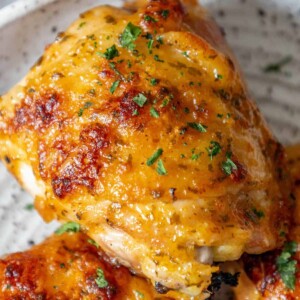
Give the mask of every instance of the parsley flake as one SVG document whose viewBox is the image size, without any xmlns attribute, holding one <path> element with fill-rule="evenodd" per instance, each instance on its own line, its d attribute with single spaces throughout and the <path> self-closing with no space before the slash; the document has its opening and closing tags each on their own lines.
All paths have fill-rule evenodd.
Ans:
<svg viewBox="0 0 300 300">
<path fill-rule="evenodd" d="M 150 110 L 150 115 L 155 118 L 159 118 L 160 116 L 159 112 L 153 107 L 151 107 Z"/>
<path fill-rule="evenodd" d="M 157 168 L 156 170 L 159 175 L 166 175 L 167 173 L 166 169 L 165 168 L 162 160 L 160 158 L 158 161 Z"/>
<path fill-rule="evenodd" d="M 78 116 L 81 117 L 86 109 L 90 108 L 93 104 L 92 102 L 88 101 L 87 101 L 81 109 L 80 107 L 80 110 L 78 112 Z"/>
<path fill-rule="evenodd" d="M 252 210 L 255 215 L 260 219 L 264 217 L 265 215 L 263 211 L 259 210 L 258 210 L 255 208 L 252 209 Z"/>
<path fill-rule="evenodd" d="M 223 161 L 222 164 L 222 169 L 225 174 L 229 176 L 230 175 L 231 175 L 233 170 L 237 170 L 237 166 L 236 165 L 231 159 L 231 154 L 232 153 L 228 152 L 226 154 L 226 161 Z"/>
<path fill-rule="evenodd" d="M 99 246 L 93 239 L 89 239 L 86 241 L 97 248 L 99 248 Z"/>
<path fill-rule="evenodd" d="M 150 84 L 153 86 L 157 85 L 158 82 L 157 79 L 153 78 L 150 79 Z"/>
<path fill-rule="evenodd" d="M 185 57 L 189 58 L 189 56 L 187 52 L 188 51 L 183 51 L 182 53 Z"/>
<path fill-rule="evenodd" d="M 136 41 L 136 40 L 142 32 L 141 28 L 132 24 L 130 21 L 125 28 L 123 32 L 120 37 L 120 42 L 122 47 L 126 48 L 132 51 L 134 50 L 136 45 L 132 42 Z"/>
<path fill-rule="evenodd" d="M 80 230 L 80 225 L 78 223 L 74 222 L 68 222 L 64 224 L 55 231 L 56 234 L 59 235 L 60 235 L 66 232 L 79 232 Z"/>
<path fill-rule="evenodd" d="M 187 125 L 192 128 L 198 131 L 203 133 L 208 131 L 205 129 L 208 127 L 204 125 L 203 125 L 200 123 L 192 122 L 188 122 Z"/>
<path fill-rule="evenodd" d="M 153 155 L 149 158 L 148 157 L 146 164 L 147 162 L 147 166 L 149 166 L 153 165 L 162 154 L 163 153 L 163 149 L 159 148 L 159 149 L 155 151 Z"/>
<path fill-rule="evenodd" d="M 32 203 L 28 204 L 24 207 L 24 208 L 29 211 L 35 210 L 34 209 L 34 204 L 30 204 Z"/>
<path fill-rule="evenodd" d="M 81 22 L 78 27 L 78 29 L 82 28 L 85 24 L 86 26 L 86 22 Z"/>
<path fill-rule="evenodd" d="M 147 101 L 147 97 L 145 96 L 141 93 L 138 94 L 138 95 L 133 98 L 133 100 L 139 107 L 143 107 L 144 105 Z"/>
<path fill-rule="evenodd" d="M 161 16 L 165 19 L 167 19 L 167 17 L 168 17 L 170 12 L 168 11 L 170 10 L 162 10 L 161 12 Z"/>
<path fill-rule="evenodd" d="M 95 281 L 99 288 L 104 288 L 108 286 L 108 283 L 106 279 L 105 278 L 103 270 L 101 268 L 97 268 L 96 274 L 97 272 L 97 279 L 96 277 Z"/>
<path fill-rule="evenodd" d="M 137 290 L 134 290 L 134 292 L 138 298 L 143 299 L 144 299 L 144 294 Z"/>
<path fill-rule="evenodd" d="M 284 67 L 284 66 L 292 61 L 292 57 L 291 56 L 287 56 L 279 61 L 278 62 L 269 64 L 263 68 L 264 73 L 281 72 L 282 67 Z"/>
<path fill-rule="evenodd" d="M 210 141 L 210 146 L 207 148 L 206 149 L 207 152 L 209 157 L 210 157 L 210 160 L 212 160 L 214 156 L 215 156 L 220 153 L 221 149 L 221 145 L 218 142 L 214 141 Z"/>
<path fill-rule="evenodd" d="M 290 258 L 296 253 L 297 249 L 297 243 L 293 241 L 286 243 L 283 249 L 281 254 L 277 258 L 276 263 L 277 269 L 279 273 L 282 280 L 286 286 L 288 288 L 292 290 L 296 289 L 295 288 L 295 284 L 296 280 L 295 276 L 297 269 L 297 261 Z"/>
<path fill-rule="evenodd" d="M 109 48 L 108 47 L 104 53 L 98 52 L 96 53 L 99 55 L 107 59 L 108 60 L 112 60 L 114 58 L 119 56 L 119 52 L 116 47 L 115 45 L 114 45 Z"/>
<path fill-rule="evenodd" d="M 144 20 L 150 22 L 159 22 L 157 20 L 152 17 L 148 15 L 144 15 Z"/>
<path fill-rule="evenodd" d="M 160 62 L 164 62 L 164 60 L 160 59 L 158 55 L 154 55 L 154 60 Z"/>
<path fill-rule="evenodd" d="M 136 116 L 140 114 L 139 113 L 137 109 L 136 109 L 132 112 L 132 116 Z"/>
<path fill-rule="evenodd" d="M 113 94 L 117 88 L 119 86 L 120 82 L 121 81 L 117 80 L 116 81 L 115 80 L 110 88 L 111 95 L 112 94 Z"/>
</svg>

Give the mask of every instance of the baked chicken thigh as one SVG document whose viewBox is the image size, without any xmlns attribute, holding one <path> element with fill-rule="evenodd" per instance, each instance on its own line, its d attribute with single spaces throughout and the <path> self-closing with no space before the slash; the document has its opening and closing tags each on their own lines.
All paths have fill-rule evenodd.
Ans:
<svg viewBox="0 0 300 300">
<path fill-rule="evenodd" d="M 293 220 L 288 236 L 288 241 L 282 248 L 259 255 L 252 255 L 244 254 L 239 263 L 227 264 L 225 270 L 232 272 L 240 272 L 239 284 L 234 290 L 235 300 L 293 300 L 300 299 L 300 223 L 299 219 L 300 213 L 300 145 L 286 147 L 288 160 L 287 166 L 291 174 L 292 179 L 294 183 L 293 196 L 295 202 L 295 206 Z"/>
<path fill-rule="evenodd" d="M 148 278 L 162 291 L 175 290 L 193 296 L 201 295 L 210 283 L 211 274 L 219 269 L 213 262 L 237 260 L 243 252 L 258 254 L 281 246 L 288 223 L 289 189 L 284 167 L 284 155 L 281 147 L 267 128 L 256 106 L 250 99 L 237 65 L 224 41 L 220 30 L 196 1 L 154 0 L 129 3 L 123 8 L 102 6 L 82 14 L 66 32 L 60 34 L 22 81 L 0 99 L 0 156 L 22 185 L 34 195 L 36 207 L 46 221 L 57 219 L 63 222 L 71 221 L 79 223 L 83 231 L 98 243 L 106 253 L 137 273 Z"/>
<path fill-rule="evenodd" d="M 157 296 L 152 285 L 145 280 L 132 275 L 125 267 L 112 265 L 107 256 L 85 235 L 81 233 L 65 233 L 61 235 L 54 235 L 41 244 L 25 252 L 11 254 L 0 260 L 0 299 L 4 300 L 17 299 L 43 299 L 76 300 L 80 299 L 91 300 L 101 299 L 105 300 L 114 299 L 124 300 L 139 299 L 153 299 Z"/>
</svg>

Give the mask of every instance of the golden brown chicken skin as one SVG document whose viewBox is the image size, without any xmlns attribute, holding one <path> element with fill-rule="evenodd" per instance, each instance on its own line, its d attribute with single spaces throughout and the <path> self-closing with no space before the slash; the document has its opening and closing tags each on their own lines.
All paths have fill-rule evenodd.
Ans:
<svg viewBox="0 0 300 300">
<path fill-rule="evenodd" d="M 217 27 L 202 8 L 193 1 L 159 0 L 132 3 L 125 8 L 99 7 L 85 13 L 50 46 L 22 82 L 0 99 L 0 154 L 10 170 L 36 198 L 36 207 L 47 222 L 53 219 L 78 222 L 86 233 L 98 243 L 108 255 L 117 258 L 120 263 L 151 279 L 153 283 L 194 296 L 201 294 L 210 283 L 211 274 L 219 269 L 212 262 L 238 259 L 242 253 L 261 253 L 279 246 L 284 238 L 279 233 L 286 230 L 289 189 L 285 177 L 283 150 L 267 128 L 257 108 L 248 95 L 241 75 Z"/>
<path fill-rule="evenodd" d="M 111 263 L 106 255 L 85 235 L 81 233 L 65 233 L 61 235 L 54 235 L 41 244 L 25 252 L 11 254 L 0 260 L 0 299 L 6 300 L 25 299 L 40 299 L 78 300 L 80 299 L 89 300 L 104 299 L 102 300 L 115 299 L 164 299 L 155 293 L 152 285 L 145 280 L 133 275 L 124 267 L 115 265 Z"/>
<path fill-rule="evenodd" d="M 295 201 L 294 217 L 289 234 L 289 240 L 283 248 L 260 255 L 243 255 L 240 265 L 236 264 L 228 268 L 232 272 L 241 272 L 239 285 L 235 290 L 235 295 L 237 300 L 291 300 L 300 299 L 300 246 L 300 221 L 299 223 L 300 210 L 300 145 L 286 147 L 286 152 L 288 157 L 287 166 L 292 176 L 295 186 L 293 193 L 293 197 Z"/>
</svg>

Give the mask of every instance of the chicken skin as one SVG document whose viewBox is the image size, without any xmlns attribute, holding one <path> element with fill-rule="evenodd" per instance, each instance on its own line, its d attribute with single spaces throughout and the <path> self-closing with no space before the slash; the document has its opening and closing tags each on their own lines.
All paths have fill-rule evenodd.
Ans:
<svg viewBox="0 0 300 300">
<path fill-rule="evenodd" d="M 152 285 L 145 280 L 132 275 L 125 267 L 113 265 L 102 251 L 85 235 L 81 233 L 65 233 L 61 235 L 54 235 L 41 244 L 25 252 L 12 254 L 0 260 L 0 299 L 4 300 L 21 299 L 42 299 L 77 300 L 82 299 L 89 300 L 104 299 L 102 300 L 115 299 L 153 299 L 157 296 Z"/>
<path fill-rule="evenodd" d="M 82 14 L 65 33 L 61 33 L 23 80 L 0 99 L 0 156 L 22 185 L 34 195 L 36 208 L 47 222 L 57 218 L 62 222 L 72 221 L 79 223 L 83 231 L 99 244 L 103 250 L 121 264 L 150 279 L 152 284 L 193 296 L 200 296 L 209 285 L 212 273 L 219 270 L 213 262 L 236 260 L 244 253 L 258 254 L 279 247 L 285 238 L 280 233 L 285 232 L 288 225 L 289 186 L 284 166 L 284 156 L 282 148 L 267 128 L 256 106 L 249 97 L 238 67 L 224 41 L 220 30 L 196 1 L 152 0 L 130 3 L 121 8 L 102 6 Z"/>
<path fill-rule="evenodd" d="M 293 192 L 293 197 L 295 200 L 295 205 L 293 222 L 288 237 L 289 241 L 285 244 L 283 248 L 260 255 L 244 255 L 239 264 L 234 264 L 225 271 L 240 272 L 239 285 L 234 290 L 236 300 L 293 300 L 300 299 L 300 246 L 300 223 L 299 219 L 300 213 L 300 145 L 291 146 L 286 149 L 288 160 L 287 165 L 295 184 L 295 188 Z"/>
</svg>

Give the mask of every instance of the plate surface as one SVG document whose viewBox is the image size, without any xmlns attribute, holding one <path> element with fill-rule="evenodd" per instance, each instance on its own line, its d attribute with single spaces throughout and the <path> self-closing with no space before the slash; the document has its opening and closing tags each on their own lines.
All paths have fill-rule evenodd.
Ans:
<svg viewBox="0 0 300 300">
<path fill-rule="evenodd" d="M 228 41 L 240 62 L 253 97 L 257 102 L 272 129 L 279 140 L 284 144 L 300 143 L 300 0 L 205 0 L 201 1 L 214 16 L 219 24 L 224 28 Z M 94 6 L 101 4 L 121 5 L 121 1 L 73 0 L 56 1 L 50 0 L 20 0 L 15 3 L 0 10 L 0 94 L 5 92 L 25 75 L 30 67 L 42 53 L 45 45 L 52 42 L 59 31 L 63 31 L 80 13 Z M 33 199 L 19 188 L 15 180 L 5 170 L 0 164 L 0 254 L 26 249 L 32 244 L 39 242 L 57 227 L 57 223 L 45 224 L 34 210 L 27 205 L 33 203 Z M 269 65 L 283 60 L 286 62 L 277 72 L 265 72 L 264 69 Z"/>
</svg>

